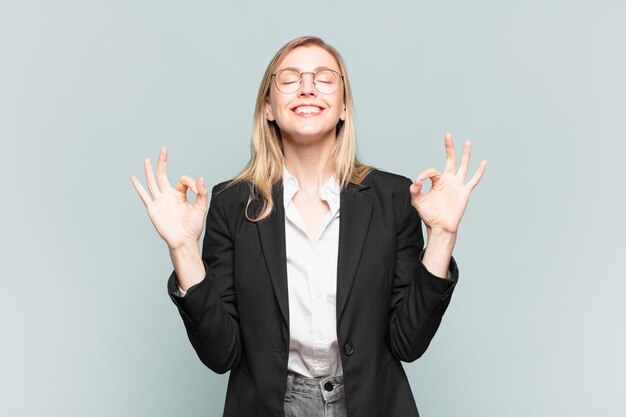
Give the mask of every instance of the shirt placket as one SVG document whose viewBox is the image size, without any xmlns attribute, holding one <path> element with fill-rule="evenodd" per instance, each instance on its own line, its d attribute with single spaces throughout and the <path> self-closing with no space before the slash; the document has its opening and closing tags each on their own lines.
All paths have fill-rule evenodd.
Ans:
<svg viewBox="0 0 626 417">
<path fill-rule="evenodd" d="M 328 363 L 328 343 L 326 329 L 327 324 L 326 321 L 327 307 L 325 302 L 326 294 L 323 283 L 325 267 L 324 266 L 324 260 L 315 244 L 311 242 L 311 255 L 309 265 L 309 280 L 308 280 L 312 311 L 311 318 L 311 336 L 313 351 L 315 372 L 318 374 L 323 374 L 327 371 Z"/>
</svg>

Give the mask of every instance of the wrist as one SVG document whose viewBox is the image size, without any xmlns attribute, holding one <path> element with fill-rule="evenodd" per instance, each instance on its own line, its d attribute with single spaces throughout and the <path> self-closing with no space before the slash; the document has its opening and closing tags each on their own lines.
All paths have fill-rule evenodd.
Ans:
<svg viewBox="0 0 626 417">
<path fill-rule="evenodd" d="M 433 229 L 429 235 L 426 247 L 423 254 L 422 263 L 431 274 L 441 278 L 446 278 L 448 275 L 450 261 L 456 240 L 456 234 L 434 229 Z"/>
<path fill-rule="evenodd" d="M 450 245 L 454 246 L 457 236 L 457 232 L 450 232 L 442 229 L 436 228 L 427 228 L 427 244 L 429 247 L 431 243 L 436 243 L 441 246 L 442 244 L 446 246 Z"/>
<path fill-rule="evenodd" d="M 188 259 L 200 259 L 200 257 L 198 241 L 194 242 L 187 242 L 176 247 L 169 247 L 170 256 L 173 258 L 190 260 Z"/>
<path fill-rule="evenodd" d="M 197 243 L 181 245 L 175 248 L 170 248 L 170 257 L 176 273 L 178 284 L 181 290 L 186 292 L 189 288 L 203 280 L 206 273 L 204 263 L 203 263 L 199 248 Z"/>
</svg>

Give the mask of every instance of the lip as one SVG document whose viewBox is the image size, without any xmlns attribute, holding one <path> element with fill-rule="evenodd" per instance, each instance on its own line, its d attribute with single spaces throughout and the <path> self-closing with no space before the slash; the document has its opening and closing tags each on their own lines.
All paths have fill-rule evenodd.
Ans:
<svg viewBox="0 0 626 417">
<path fill-rule="evenodd" d="M 290 108 L 291 111 L 296 115 L 300 117 L 314 117 L 322 113 L 325 109 L 325 108 L 317 104 L 309 103 L 301 103 L 297 105 Z M 318 111 L 320 112 L 308 113 L 299 113 L 298 114 L 297 109 L 301 107 L 314 107 L 320 110 Z"/>
</svg>

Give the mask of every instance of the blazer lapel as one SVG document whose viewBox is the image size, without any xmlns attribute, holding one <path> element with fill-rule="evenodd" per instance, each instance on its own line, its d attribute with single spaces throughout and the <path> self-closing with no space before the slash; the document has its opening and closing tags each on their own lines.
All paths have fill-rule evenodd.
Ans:
<svg viewBox="0 0 626 417">
<path fill-rule="evenodd" d="M 265 219 L 257 223 L 257 228 L 262 249 L 268 271 L 279 307 L 287 326 L 289 325 L 288 292 L 288 288 L 286 262 L 285 219 L 283 201 L 282 182 L 273 187 L 272 193 L 274 208 L 271 214 Z M 254 205 L 255 210 L 260 209 L 260 204 L 257 200 Z"/>
<path fill-rule="evenodd" d="M 340 193 L 340 221 L 337 275 L 337 323 L 339 323 L 354 281 L 369 228 L 372 211 L 372 203 L 366 198 L 364 190 L 369 189 L 367 176 L 362 184 L 349 184 L 347 188 Z"/>
<path fill-rule="evenodd" d="M 363 192 L 369 188 L 366 177 L 363 184 L 350 184 L 340 194 L 340 221 L 337 274 L 337 322 L 339 322 L 344 309 L 354 281 L 367 235 L 371 219 L 372 205 Z M 286 324 L 289 325 L 288 289 L 286 262 L 285 224 L 282 182 L 274 187 L 272 192 L 274 205 L 274 210 L 267 218 L 257 223 L 257 228 L 264 257 L 278 304 Z M 260 203 L 256 201 L 250 204 L 250 209 L 254 212 L 260 208 Z"/>
</svg>

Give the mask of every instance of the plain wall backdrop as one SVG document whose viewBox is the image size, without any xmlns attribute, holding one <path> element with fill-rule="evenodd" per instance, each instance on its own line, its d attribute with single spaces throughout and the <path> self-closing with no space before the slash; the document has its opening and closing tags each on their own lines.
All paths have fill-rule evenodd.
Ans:
<svg viewBox="0 0 626 417">
<path fill-rule="evenodd" d="M 427 354 L 406 367 L 421 414 L 425 417 L 626 416 L 626 314 L 624 269 L 626 114 L 626 7 L 624 1 L 387 1 L 241 2 L 117 0 L 109 1 L 22 1 L 0 2 L 0 142 L 2 269 L 0 297 L 0 416 L 100 417 L 221 416 L 228 375 L 215 375 L 198 361 L 164 286 L 172 268 L 165 243 L 158 237 L 128 177 L 136 174 L 144 183 L 143 158 L 155 159 L 161 146 L 168 146 L 170 182 L 185 174 L 204 177 L 209 185 L 234 176 L 247 162 L 253 106 L 262 73 L 276 49 L 293 37 L 314 33 L 338 48 L 346 59 L 355 97 L 360 159 L 374 166 L 414 178 L 426 167 L 444 168 L 443 134 L 451 130 L 459 150 L 465 138 L 474 141 L 471 173 L 482 158 L 489 161 L 484 179 L 474 192 L 460 230 L 455 256 L 462 271 L 453 301 Z"/>
</svg>

